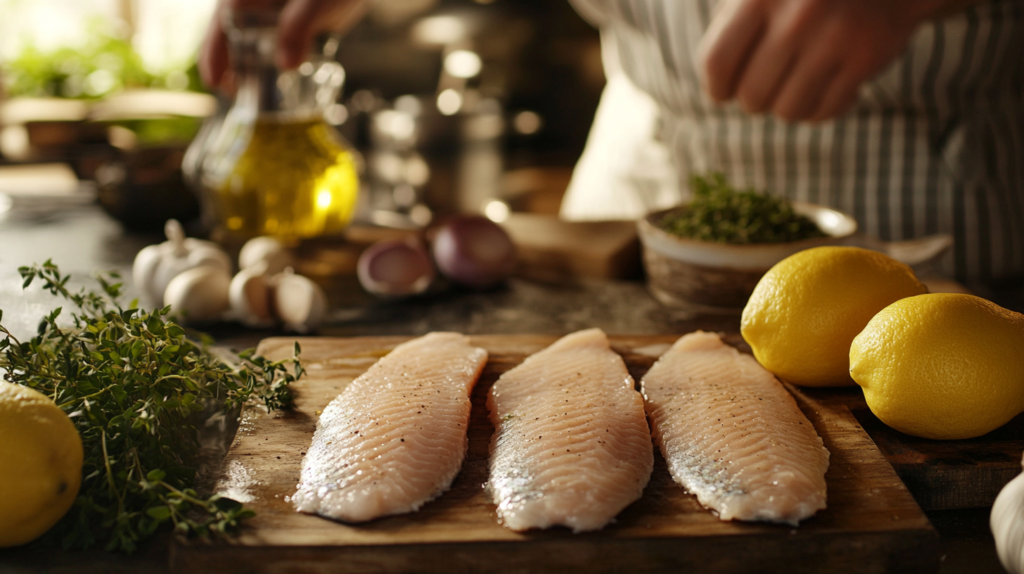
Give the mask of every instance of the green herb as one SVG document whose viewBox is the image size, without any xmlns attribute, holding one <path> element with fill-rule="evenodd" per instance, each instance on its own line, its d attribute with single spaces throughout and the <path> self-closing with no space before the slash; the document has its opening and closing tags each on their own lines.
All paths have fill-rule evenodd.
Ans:
<svg viewBox="0 0 1024 574">
<path fill-rule="evenodd" d="M 666 214 L 660 221 L 660 226 L 665 230 L 678 236 L 704 241 L 735 244 L 778 243 L 826 236 L 811 219 L 795 212 L 786 200 L 750 190 L 737 191 L 728 184 L 722 174 L 715 173 L 707 177 L 695 176 L 690 180 L 694 198 L 690 204 Z"/>
<path fill-rule="evenodd" d="M 272 362 L 245 351 L 234 369 L 206 351 L 208 341 L 192 342 L 182 328 L 167 319 L 169 308 L 148 312 L 118 304 L 122 286 L 115 272 L 96 276 L 102 292 L 70 292 L 67 287 L 68 278 L 49 260 L 41 266 L 19 268 L 26 289 L 37 278 L 49 292 L 72 303 L 78 310 L 71 314 L 71 326 L 57 325 L 63 309 L 57 308 L 42 319 L 36 336 L 23 343 L 0 324 L 0 364 L 6 381 L 31 387 L 51 397 L 70 417 L 81 435 L 85 453 L 82 485 L 74 506 L 46 538 L 56 537 L 65 548 L 88 547 L 102 541 L 108 550 L 132 552 L 140 542 L 168 523 L 179 533 L 206 536 L 227 531 L 254 514 L 236 501 L 218 496 L 203 497 L 194 490 L 199 443 L 194 422 L 206 403 L 217 403 L 226 412 L 236 413 L 245 401 L 260 399 L 269 410 L 288 407 L 292 402 L 287 386 L 304 372 L 297 360 L 298 343 L 291 360 Z"/>
<path fill-rule="evenodd" d="M 194 91 L 204 91 L 195 63 L 184 69 L 180 66 L 164 75 L 157 75 L 148 70 L 139 54 L 135 50 L 130 39 L 115 33 L 107 22 L 95 17 L 85 23 L 86 35 L 83 46 L 61 47 L 46 52 L 30 44 L 3 65 L 3 78 L 7 94 L 12 97 L 57 97 L 81 99 L 101 98 L 124 89 L 149 87 L 179 89 L 184 88 Z"/>
</svg>

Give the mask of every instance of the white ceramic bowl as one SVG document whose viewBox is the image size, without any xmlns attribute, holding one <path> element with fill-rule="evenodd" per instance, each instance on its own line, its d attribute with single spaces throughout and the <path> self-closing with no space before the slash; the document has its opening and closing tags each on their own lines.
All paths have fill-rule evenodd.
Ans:
<svg viewBox="0 0 1024 574">
<path fill-rule="evenodd" d="M 683 238 L 665 231 L 657 224 L 662 218 L 677 207 L 652 213 L 638 221 L 638 232 L 642 245 L 644 265 L 649 289 L 658 300 L 667 305 L 690 313 L 737 314 L 741 312 L 758 281 L 774 265 L 783 259 L 802 250 L 819 246 L 852 244 L 857 228 L 856 221 L 848 215 L 826 207 L 800 202 L 792 202 L 794 210 L 812 219 L 827 236 L 817 238 L 781 243 L 740 245 L 708 242 Z"/>
</svg>

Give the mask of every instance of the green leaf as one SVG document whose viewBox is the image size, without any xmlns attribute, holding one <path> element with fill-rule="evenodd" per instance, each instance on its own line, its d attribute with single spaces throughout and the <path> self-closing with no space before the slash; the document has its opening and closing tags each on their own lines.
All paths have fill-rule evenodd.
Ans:
<svg viewBox="0 0 1024 574">
<path fill-rule="evenodd" d="M 236 500 L 224 497 L 220 497 L 214 501 L 214 505 L 220 510 L 224 512 L 230 512 L 242 509 L 243 505 Z"/>
<path fill-rule="evenodd" d="M 158 521 L 164 521 L 170 518 L 172 512 L 170 508 L 166 506 L 158 506 L 156 507 L 152 507 L 146 510 L 146 514 L 152 518 Z"/>
<path fill-rule="evenodd" d="M 163 480 L 166 476 L 166 471 L 155 469 L 148 472 L 146 476 L 147 480 L 151 482 L 159 482 Z"/>
</svg>

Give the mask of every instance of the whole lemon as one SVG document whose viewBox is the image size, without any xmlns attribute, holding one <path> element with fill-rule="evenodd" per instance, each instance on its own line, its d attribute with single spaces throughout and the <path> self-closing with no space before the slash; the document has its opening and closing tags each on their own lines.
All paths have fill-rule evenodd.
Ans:
<svg viewBox="0 0 1024 574">
<path fill-rule="evenodd" d="M 782 379 L 795 384 L 814 387 L 852 385 L 849 373 L 849 349 L 853 339 L 876 313 L 897 300 L 928 292 L 909 267 L 879 252 L 853 247 L 829 247 L 812 248 L 796 253 L 773 266 L 757 284 L 742 313 L 741 332 L 760 364 Z"/>
<path fill-rule="evenodd" d="M 18 546 L 31 541 L 47 531 L 67 512 L 76 498 L 80 485 L 83 463 L 83 449 L 80 436 L 70 419 L 46 396 L 30 388 L 0 381 L 0 547 Z"/>
<path fill-rule="evenodd" d="M 854 340 L 850 350 L 850 371 L 853 378 L 863 389 L 868 406 L 884 423 L 904 433 L 931 439 L 963 439 L 983 435 L 999 427 L 1024 410 L 1024 315 L 1010 311 L 979 297 L 962 294 L 927 294 L 898 301 L 877 314 Z"/>
</svg>

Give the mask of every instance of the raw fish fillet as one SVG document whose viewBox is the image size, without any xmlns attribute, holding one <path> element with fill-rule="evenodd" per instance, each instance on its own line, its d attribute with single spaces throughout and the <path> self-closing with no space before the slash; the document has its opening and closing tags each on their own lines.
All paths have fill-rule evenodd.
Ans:
<svg viewBox="0 0 1024 574">
<path fill-rule="evenodd" d="M 592 329 L 569 334 L 502 375 L 492 388 L 487 402 L 496 431 L 491 443 L 489 488 L 501 523 L 515 531 L 563 525 L 577 532 L 601 529 L 623 509 L 639 498 L 651 475 L 653 464 L 653 448 L 641 398 L 620 356 L 611 350 L 602 330 Z"/>
<path fill-rule="evenodd" d="M 769 521 L 795 525 L 826 506 L 826 473 L 830 456 L 810 422 L 781 383 L 756 360 L 723 343 L 717 334 L 697 332 L 683 336 L 655 363 L 641 381 L 653 437 L 663 453 L 672 477 L 724 520 Z"/>
<path fill-rule="evenodd" d="M 328 405 L 320 417 L 312 443 L 303 461 L 300 481 L 293 502 L 297 510 L 347 522 L 362 522 L 383 516 L 413 512 L 447 490 L 460 469 L 467 449 L 467 429 L 471 410 L 470 394 L 487 360 L 487 351 L 471 346 L 467 337 L 456 333 L 432 333 L 398 346 L 348 385 L 343 392 Z"/>
</svg>

